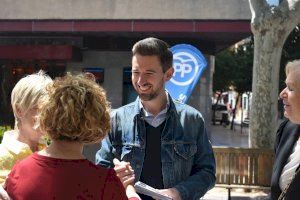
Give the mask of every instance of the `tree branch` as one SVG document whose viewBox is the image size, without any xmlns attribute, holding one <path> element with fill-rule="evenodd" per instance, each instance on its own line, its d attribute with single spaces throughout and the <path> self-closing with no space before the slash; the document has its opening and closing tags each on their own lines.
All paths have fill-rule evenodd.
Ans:
<svg viewBox="0 0 300 200">
<path fill-rule="evenodd" d="M 281 4 L 279 6 L 280 11 L 284 17 L 286 19 L 283 19 L 287 22 L 286 25 L 287 30 L 293 30 L 300 22 L 300 14 L 299 16 L 300 10 L 300 0 L 282 0 Z"/>
<path fill-rule="evenodd" d="M 252 14 L 252 18 L 251 22 L 253 23 L 255 19 L 260 17 L 264 12 L 262 11 L 265 11 L 269 5 L 267 4 L 266 0 L 249 0 L 250 8 Z"/>
<path fill-rule="evenodd" d="M 289 10 L 289 17 L 291 21 L 291 26 L 293 26 L 293 28 L 299 24 L 300 22 L 300 0 L 283 0 L 288 2 Z"/>
<path fill-rule="evenodd" d="M 262 21 L 263 20 L 265 15 L 268 15 L 269 6 L 266 1 L 267 0 L 249 0 L 250 8 L 252 16 L 251 23 L 251 29 L 253 33 L 257 31 L 261 25 Z"/>
</svg>

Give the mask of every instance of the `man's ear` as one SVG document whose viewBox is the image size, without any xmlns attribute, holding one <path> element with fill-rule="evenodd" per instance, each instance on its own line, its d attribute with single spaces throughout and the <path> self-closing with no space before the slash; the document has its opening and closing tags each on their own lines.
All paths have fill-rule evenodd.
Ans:
<svg viewBox="0 0 300 200">
<path fill-rule="evenodd" d="M 174 68 L 172 67 L 170 67 L 165 73 L 166 77 L 165 75 L 165 81 L 169 81 L 172 77 L 174 72 Z"/>
</svg>

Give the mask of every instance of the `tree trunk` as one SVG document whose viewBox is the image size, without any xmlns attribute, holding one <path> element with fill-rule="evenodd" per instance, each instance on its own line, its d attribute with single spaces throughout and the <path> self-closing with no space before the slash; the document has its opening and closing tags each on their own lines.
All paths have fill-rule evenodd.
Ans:
<svg viewBox="0 0 300 200">
<path fill-rule="evenodd" d="M 274 142 L 277 125 L 277 110 L 278 88 L 280 61 L 281 53 L 284 41 L 274 34 L 274 30 L 270 30 L 263 34 L 256 34 L 254 40 L 254 53 L 253 80 L 252 90 L 253 94 L 252 99 L 252 103 L 250 117 L 251 121 L 250 126 L 250 147 L 257 148 L 272 148 Z M 272 52 L 268 50 L 272 48 Z"/>
<path fill-rule="evenodd" d="M 278 7 L 269 6 L 265 0 L 249 0 L 252 15 L 251 28 L 254 35 L 254 51 L 253 74 L 252 93 L 253 91 L 250 116 L 250 147 L 255 148 L 272 148 L 274 142 L 277 125 L 277 110 L 278 88 L 280 62 L 281 54 L 284 43 L 289 34 L 300 22 L 300 0 L 281 0 Z"/>
</svg>

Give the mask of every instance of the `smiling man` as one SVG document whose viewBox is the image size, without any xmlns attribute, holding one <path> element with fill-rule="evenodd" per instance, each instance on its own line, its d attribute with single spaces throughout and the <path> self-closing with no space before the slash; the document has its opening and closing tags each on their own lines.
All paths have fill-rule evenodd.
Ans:
<svg viewBox="0 0 300 200">
<path fill-rule="evenodd" d="M 102 143 L 102 148 L 96 153 L 96 163 L 106 167 L 114 167 L 125 187 L 134 178 L 131 174 L 131 166 L 133 168 L 135 181 L 141 181 L 157 189 L 162 193 L 169 196 L 174 200 L 189 200 L 198 199 L 214 186 L 215 180 L 215 161 L 211 145 L 208 139 L 203 118 L 199 111 L 185 104 L 174 101 L 165 89 L 165 83 L 170 80 L 173 74 L 174 70 L 172 66 L 173 56 L 168 46 L 164 41 L 154 38 L 147 38 L 136 43 L 133 47 L 132 51 L 133 55 L 132 60 L 132 83 L 138 94 L 137 100 L 114 111 L 111 118 L 112 122 L 112 128 L 108 136 Z M 113 162 L 114 157 L 123 162 L 119 162 Z M 142 199 L 153 199 L 146 196 L 142 196 Z"/>
</svg>

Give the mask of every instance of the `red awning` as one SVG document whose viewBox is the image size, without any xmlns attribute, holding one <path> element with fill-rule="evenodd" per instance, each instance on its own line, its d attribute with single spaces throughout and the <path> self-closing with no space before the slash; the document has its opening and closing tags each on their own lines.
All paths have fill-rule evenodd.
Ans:
<svg viewBox="0 0 300 200">
<path fill-rule="evenodd" d="M 82 57 L 79 49 L 73 46 L 69 45 L 6 45 L 4 46 L 0 46 L 0 59 L 26 59 L 47 60 L 65 60 L 80 61 Z"/>
</svg>

